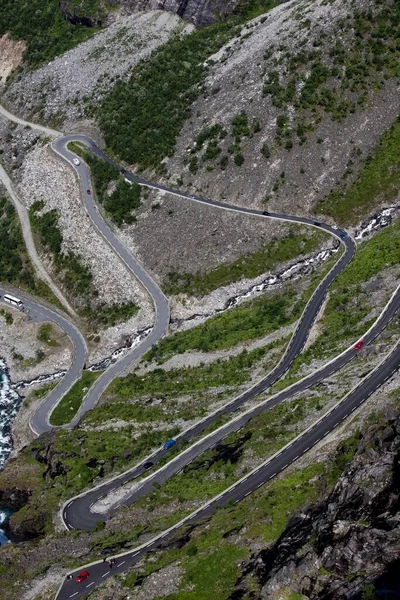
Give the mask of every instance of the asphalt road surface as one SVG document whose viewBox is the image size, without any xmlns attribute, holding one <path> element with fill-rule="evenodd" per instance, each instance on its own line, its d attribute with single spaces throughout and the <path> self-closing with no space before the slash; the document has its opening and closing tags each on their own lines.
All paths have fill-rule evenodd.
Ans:
<svg viewBox="0 0 400 600">
<path fill-rule="evenodd" d="M 178 524 L 137 549 L 120 556 L 112 570 L 103 562 L 93 564 L 88 567 L 90 575 L 85 582 L 65 581 L 60 590 L 57 599 L 79 597 L 89 592 L 113 572 L 120 572 L 137 561 L 143 554 L 161 545 L 174 536 L 179 528 L 208 516 L 219 506 L 241 500 L 296 460 L 330 432 L 363 402 L 399 368 L 400 354 L 398 345 L 377 369 L 335 407 L 303 434 L 266 463 Z M 352 239 L 343 232 L 324 224 L 308 219 L 274 213 L 266 214 L 256 210 L 236 207 L 172 190 L 164 186 L 154 184 L 121 169 L 86 137 L 71 135 L 57 140 L 53 144 L 58 144 L 57 151 L 65 157 L 67 141 L 79 140 L 91 147 L 92 151 L 117 167 L 127 179 L 195 201 L 205 203 L 220 208 L 253 215 L 307 224 L 324 230 L 338 237 L 345 246 L 345 252 L 315 291 L 302 316 L 285 354 L 278 365 L 266 378 L 224 407 L 179 436 L 190 441 L 221 414 L 233 412 L 246 401 L 260 394 L 284 374 L 303 347 L 315 318 L 332 282 L 354 256 L 355 245 Z M 197 442 L 146 479 L 145 483 L 123 503 L 130 504 L 149 491 L 155 483 L 160 484 L 190 463 L 206 450 L 212 448 L 228 435 L 244 426 L 250 419 L 296 393 L 314 385 L 356 357 L 357 351 L 350 348 L 335 359 L 306 378 L 230 422 Z M 64 508 L 63 517 L 69 528 L 91 529 L 99 519 L 104 520 L 105 516 L 91 512 L 91 506 L 108 492 L 144 473 L 145 469 L 142 464 L 81 496 L 69 501 Z M 364 344 L 368 344 L 384 329 L 397 313 L 400 305 L 400 290 L 398 290 L 374 325 L 363 338 Z M 166 451 L 160 449 L 150 457 L 153 464 L 165 457 Z M 67 158 L 71 161 L 72 154 Z"/>
<path fill-rule="evenodd" d="M 336 228 L 307 219 L 237 207 L 177 191 L 145 180 L 120 168 L 86 136 L 72 135 L 59 138 L 52 143 L 53 149 L 71 163 L 79 174 L 83 197 L 88 213 L 94 224 L 112 248 L 147 289 L 154 300 L 156 311 L 155 326 L 146 340 L 105 371 L 89 391 L 79 412 L 69 426 L 74 426 L 86 411 L 93 407 L 108 384 L 139 356 L 164 335 L 169 321 L 168 303 L 162 292 L 131 254 L 125 249 L 102 219 L 92 196 L 89 171 L 83 162 L 78 166 L 73 165 L 73 154 L 66 149 L 67 142 L 77 140 L 89 145 L 96 154 L 117 167 L 127 179 L 194 201 L 224 209 L 256 216 L 301 223 L 320 228 L 338 237 L 345 246 L 345 253 L 321 283 L 307 305 L 285 354 L 278 365 L 265 379 L 221 409 L 181 434 L 180 439 L 191 440 L 223 413 L 231 413 L 248 400 L 258 395 L 281 377 L 301 350 L 332 281 L 353 258 L 355 251 L 354 241 Z M 131 552 L 120 555 L 111 570 L 107 563 L 97 562 L 88 566 L 89 576 L 83 583 L 77 583 L 74 578 L 84 567 L 75 572 L 72 580 L 64 580 L 57 595 L 59 599 L 83 597 L 113 573 L 118 573 L 135 563 L 147 552 L 163 546 L 176 536 L 177 530 L 208 517 L 220 506 L 239 501 L 275 476 L 321 440 L 355 410 L 381 385 L 393 376 L 400 366 L 400 345 L 398 344 L 376 369 L 334 407 L 297 438 L 259 467 L 182 521 Z M 150 476 L 140 490 L 125 500 L 129 504 L 148 491 L 156 481 L 161 483 L 186 466 L 206 450 L 213 447 L 233 431 L 240 429 L 252 418 L 288 397 L 317 383 L 356 357 L 357 351 L 351 348 L 317 371 L 200 440 Z M 27 311 L 26 318 L 39 321 L 53 321 L 62 327 L 70 337 L 74 346 L 74 360 L 69 371 L 32 418 L 31 425 L 37 433 L 50 430 L 49 415 L 56 404 L 78 377 L 86 357 L 86 345 L 78 329 L 61 315 L 34 302 L 22 294 L 17 295 L 23 300 Z M 84 529 L 91 529 L 100 516 L 90 512 L 89 497 L 91 504 L 113 488 L 130 480 L 145 472 L 142 464 L 111 481 L 69 502 L 64 509 L 64 519 L 69 525 Z M 397 313 L 400 305 L 400 292 L 398 289 L 377 321 L 362 339 L 367 345 L 384 329 Z M 165 456 L 165 451 L 159 450 L 153 454 L 151 460 L 155 463 Z M 19 120 L 7 113 L 7 119 Z M 0 289 L 0 296 L 7 291 Z M 60 134 L 51 130 L 51 134 Z"/>
<path fill-rule="evenodd" d="M 51 429 L 49 422 L 49 415 L 57 404 L 62 396 L 66 393 L 80 375 L 86 359 L 87 349 L 85 341 L 78 328 L 66 318 L 56 311 L 39 304 L 22 292 L 17 294 L 0 287 L 1 307 L 8 311 L 10 305 L 6 304 L 3 299 L 4 294 L 10 294 L 17 297 L 23 301 L 25 309 L 25 318 L 32 321 L 41 322 L 50 321 L 60 326 L 69 337 L 73 345 L 73 360 L 71 366 L 64 377 L 40 405 L 35 413 L 31 417 L 30 425 L 34 432 L 38 435 Z"/>
<path fill-rule="evenodd" d="M 94 586 L 101 584 L 112 574 L 121 572 L 137 563 L 147 552 L 167 546 L 170 541 L 177 537 L 178 530 L 208 518 L 219 507 L 238 502 L 273 478 L 309 450 L 341 423 L 365 401 L 375 390 L 391 377 L 400 366 L 400 346 L 398 343 L 392 351 L 374 371 L 337 405 L 306 431 L 280 451 L 273 457 L 244 478 L 226 490 L 219 496 L 206 504 L 174 526 L 145 543 L 129 552 L 116 556 L 116 564 L 111 570 L 106 562 L 98 562 L 85 566 L 75 572 L 73 580 L 64 580 L 56 599 L 63 600 L 82 597 L 92 590 Z M 82 569 L 87 569 L 90 575 L 87 580 L 81 583 L 76 583 L 75 578 Z"/>
</svg>

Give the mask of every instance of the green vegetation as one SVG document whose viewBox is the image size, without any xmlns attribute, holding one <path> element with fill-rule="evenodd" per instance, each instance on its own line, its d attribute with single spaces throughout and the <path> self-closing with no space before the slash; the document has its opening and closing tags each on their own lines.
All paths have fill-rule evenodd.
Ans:
<svg viewBox="0 0 400 600">
<path fill-rule="evenodd" d="M 389 131 L 383 134 L 374 156 L 368 157 L 357 180 L 351 185 L 347 191 L 333 191 L 324 199 L 317 203 L 315 208 L 316 212 L 332 216 L 340 223 L 344 225 L 357 222 L 361 217 L 375 207 L 378 202 L 393 202 L 397 197 L 400 185 L 400 117 L 398 117 Z"/>
<path fill-rule="evenodd" d="M 52 323 L 43 323 L 39 328 L 37 336 L 38 340 L 50 346 L 59 346 L 58 342 L 54 338 L 55 334 Z"/>
<path fill-rule="evenodd" d="M 4 197 L 0 197 L 0 277 L 3 282 L 11 283 L 23 286 L 33 291 L 35 288 L 35 283 L 32 268 L 27 255 L 18 217 L 12 204 Z"/>
<path fill-rule="evenodd" d="M 85 159 L 90 167 L 97 198 L 104 207 L 105 211 L 119 228 L 123 223 L 132 224 L 136 219 L 133 213 L 140 205 L 140 199 L 141 187 L 135 182 L 128 183 L 114 166 L 92 154 L 86 154 Z M 109 195 L 108 188 L 110 184 L 114 184 L 115 188 Z"/>
<path fill-rule="evenodd" d="M 281 448 L 298 434 L 298 429 L 296 425 L 303 421 L 310 414 L 314 415 L 324 407 L 328 397 L 311 396 L 278 405 L 255 417 L 239 432 L 230 434 L 212 450 L 205 452 L 180 473 L 167 480 L 160 489 L 151 493 L 137 501 L 136 505 L 145 508 L 151 512 L 157 508 L 178 502 L 202 502 L 213 497 L 228 487 L 251 470 L 247 463 L 250 456 L 253 467 L 261 463 Z"/>
<path fill-rule="evenodd" d="M 5 283 L 10 283 L 19 287 L 26 289 L 35 295 L 40 297 L 61 308 L 62 307 L 59 301 L 45 282 L 36 278 L 26 250 L 18 217 L 12 204 L 4 197 L 0 197 L 0 280 Z M 9 323 L 11 322 L 7 314 L 5 316 Z"/>
<path fill-rule="evenodd" d="M 293 288 L 287 287 L 283 295 L 278 294 L 267 297 L 262 296 L 249 300 L 230 310 L 208 319 L 205 323 L 186 331 L 180 332 L 165 338 L 144 355 L 144 360 L 157 360 L 160 364 L 173 355 L 183 353 L 188 350 L 195 349 L 205 352 L 228 348 L 242 341 L 258 338 L 293 322 L 300 316 L 304 303 L 303 299 L 297 299 Z"/>
<path fill-rule="evenodd" d="M 34 390 L 33 395 L 36 398 L 41 398 L 45 397 L 48 393 L 58 385 L 59 381 L 53 381 L 39 387 L 38 389 Z"/>
<path fill-rule="evenodd" d="M 147 394 L 161 394 L 166 397 L 179 396 L 190 392 L 194 392 L 212 387 L 228 385 L 237 385 L 248 381 L 254 362 L 260 360 L 271 347 L 267 346 L 249 352 L 243 351 L 238 355 L 225 360 L 219 359 L 205 366 L 192 367 L 166 370 L 159 368 L 153 370 L 144 376 L 138 376 L 135 372 L 124 377 L 115 379 L 109 386 L 107 394 L 117 397 L 120 402 L 124 402 L 136 396 Z M 151 420 L 156 419 L 162 414 L 162 407 L 149 409 L 134 405 L 127 405 L 125 410 L 121 408 L 124 413 L 134 412 L 140 420 L 140 414 L 147 415 Z"/>
<path fill-rule="evenodd" d="M 14 522 L 29 523 L 36 534 L 54 533 L 52 515 L 58 508 L 61 501 L 69 498 L 89 486 L 95 478 L 109 477 L 117 469 L 127 469 L 149 453 L 154 448 L 162 445 L 165 440 L 177 434 L 176 428 L 158 431 L 147 427 L 137 431 L 131 425 L 124 428 L 106 430 L 86 431 L 81 429 L 67 430 L 59 430 L 34 441 L 21 452 L 13 466 L 13 473 L 23 473 L 24 485 L 27 485 L 25 473 L 28 466 L 33 470 L 31 487 L 32 493 L 27 504 L 13 516 Z M 49 450 L 54 458 L 53 465 L 57 465 L 56 471 L 48 470 L 46 464 Z"/>
<path fill-rule="evenodd" d="M 97 327 L 103 327 L 105 328 L 112 327 L 118 323 L 125 322 L 138 313 L 139 307 L 135 304 L 131 302 L 118 305 L 117 304 L 109 306 L 101 305 L 94 308 L 88 305 L 80 311 L 80 314 L 90 322 Z"/>
<path fill-rule="evenodd" d="M 61 426 L 69 423 L 78 411 L 82 403 L 84 396 L 90 387 L 101 373 L 97 372 L 84 371 L 81 376 L 81 377 L 63 397 L 50 415 L 50 423 L 54 426 Z"/>
<path fill-rule="evenodd" d="M 185 120 L 190 115 L 190 107 L 201 91 L 201 85 L 207 73 L 206 60 L 239 32 L 239 25 L 252 17 L 267 11 L 277 4 L 276 0 L 253 0 L 239 5 L 235 15 L 224 22 L 220 22 L 197 30 L 188 35 L 175 35 L 147 59 L 140 62 L 133 70 L 131 78 L 127 81 L 119 81 L 95 112 L 97 116 L 107 144 L 115 153 L 129 163 L 139 163 L 145 167 L 159 167 L 161 160 L 166 156 L 172 155 L 176 139 Z"/>
<path fill-rule="evenodd" d="M 80 42 L 85 40 L 97 32 L 96 28 L 92 28 L 79 25 L 73 25 L 64 18 L 58 0 L 31 0 L 27 2 L 23 0 L 4 0 L 0 5 L 0 35 L 9 32 L 13 38 L 27 41 L 27 47 L 24 58 L 31 67 L 36 67 L 43 63 L 51 60 L 58 55 L 70 49 Z M 100 18 L 105 15 L 100 1 L 96 0 L 69 0 L 68 9 L 76 15 Z"/>
<path fill-rule="evenodd" d="M 0 309 L 0 314 L 3 318 L 4 317 L 6 325 L 11 325 L 13 322 L 13 317 L 11 313 L 3 309 Z"/>
<path fill-rule="evenodd" d="M 209 389 L 227 386 L 236 389 L 239 384 L 247 383 L 256 364 L 265 368 L 265 357 L 270 350 L 280 348 L 283 344 L 279 341 L 248 352 L 245 350 L 238 355 L 224 360 L 218 359 L 208 365 L 200 364 L 200 366 L 168 370 L 156 369 L 143 376 L 132 373 L 125 377 L 115 379 L 106 391 L 106 401 L 85 417 L 85 423 L 97 425 L 107 422 L 115 416 L 127 422 L 144 423 L 160 422 L 165 423 L 173 423 L 179 419 L 187 420 L 199 418 L 209 411 Z M 191 399 L 184 402 L 173 399 L 191 393 Z"/>
<path fill-rule="evenodd" d="M 400 8 L 398 2 L 378 2 L 367 10 L 355 10 L 338 21 L 342 38 L 338 40 L 335 29 L 318 38 L 314 37 L 313 46 L 309 51 L 300 45 L 297 54 L 287 53 L 279 57 L 274 56 L 276 50 L 285 51 L 287 47 L 280 44 L 268 48 L 264 58 L 269 61 L 263 85 L 263 95 L 270 97 L 273 105 L 279 108 L 285 108 L 288 104 L 294 106 L 296 111 L 294 119 L 290 126 L 282 121 L 287 115 L 281 115 L 281 123 L 277 122 L 277 142 L 289 150 L 294 146 L 292 137 L 296 132 L 300 146 L 306 142 L 306 133 L 314 129 L 316 123 L 320 122 L 325 111 L 334 120 L 342 121 L 350 114 L 363 108 L 371 95 L 382 88 L 386 79 L 397 78 L 400 74 L 399 60 L 400 52 L 397 42 L 400 32 Z M 303 25 L 309 29 L 311 24 L 310 20 L 304 20 Z M 318 138 L 317 143 L 322 143 L 322 139 Z"/>
<path fill-rule="evenodd" d="M 80 314 L 89 321 L 93 328 L 113 326 L 117 323 L 125 320 L 137 313 L 138 308 L 133 302 L 110 306 L 100 305 L 96 300 L 98 294 L 92 283 L 92 274 L 89 268 L 82 263 L 80 256 L 70 252 L 66 254 L 62 249 L 63 235 L 58 225 L 59 215 L 58 211 L 54 209 L 43 213 L 44 201 L 35 201 L 30 208 L 30 218 L 33 229 L 38 236 L 43 246 L 52 253 L 54 262 L 62 282 L 75 301 L 79 299 L 84 303 L 80 310 Z"/>
<path fill-rule="evenodd" d="M 231 263 L 223 264 L 205 273 L 170 273 L 164 289 L 167 294 L 175 294 L 184 293 L 200 297 L 209 293 L 222 286 L 228 285 L 243 278 L 254 278 L 279 264 L 313 252 L 318 248 L 326 237 L 322 232 L 307 230 L 301 227 L 292 227 L 287 237 L 274 238 L 259 250 L 251 254 L 239 258 Z"/>
<path fill-rule="evenodd" d="M 75 296 L 80 296 L 88 299 L 93 296 L 94 290 L 92 284 L 92 275 L 89 268 L 82 264 L 80 256 L 76 255 L 71 252 L 66 255 L 62 250 L 62 243 L 63 239 L 61 231 L 58 225 L 59 216 L 58 211 L 54 209 L 49 211 L 40 213 L 44 207 L 44 201 L 37 201 L 32 204 L 29 212 L 32 227 L 39 236 L 41 242 L 45 248 L 53 254 L 55 264 L 60 274 L 61 279 L 71 295 Z"/>
<path fill-rule="evenodd" d="M 362 285 L 380 274 L 386 269 L 397 265 L 400 254 L 400 221 L 395 223 L 376 234 L 369 240 L 361 244 L 353 260 L 331 286 L 329 299 L 322 318 L 322 332 L 311 346 L 295 359 L 286 376 L 272 387 L 273 392 L 283 389 L 302 376 L 302 366 L 314 360 L 326 359 L 336 355 L 339 349 L 351 344 L 367 330 L 375 319 L 366 322 L 366 318 L 372 309 L 369 292 L 363 290 Z"/>
</svg>

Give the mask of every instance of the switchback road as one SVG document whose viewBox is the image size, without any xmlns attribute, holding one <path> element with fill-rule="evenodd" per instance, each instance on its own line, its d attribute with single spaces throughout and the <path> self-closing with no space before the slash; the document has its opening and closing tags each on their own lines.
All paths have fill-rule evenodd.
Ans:
<svg viewBox="0 0 400 600">
<path fill-rule="evenodd" d="M 340 240 L 346 251 L 321 282 L 306 306 L 284 355 L 275 369 L 260 382 L 180 435 L 178 439 L 189 441 L 196 437 L 220 415 L 234 412 L 245 402 L 262 393 L 286 373 L 296 356 L 301 352 L 331 283 L 352 259 L 355 252 L 355 242 L 343 231 L 311 219 L 238 207 L 202 198 L 147 181 L 118 166 L 86 136 L 70 135 L 57 138 L 52 144 L 53 150 L 70 163 L 77 172 L 86 209 L 95 227 L 119 257 L 146 288 L 153 299 L 156 310 L 156 318 L 152 332 L 145 341 L 104 372 L 89 391 L 79 412 L 69 426 L 74 426 L 86 411 L 95 406 L 101 394 L 112 380 L 165 334 L 169 319 L 168 302 L 160 289 L 136 260 L 124 247 L 102 218 L 92 196 L 89 170 L 82 160 L 80 166 L 73 163 L 74 155 L 67 148 L 68 141 L 80 141 L 89 146 L 94 153 L 116 166 L 127 179 L 192 201 L 204 203 L 217 208 L 260 217 L 300 223 L 324 230 Z M 378 367 L 334 407 L 297 438 L 259 467 L 182 521 L 138 548 L 119 557 L 114 572 L 120 572 L 134 563 L 148 551 L 160 546 L 175 536 L 179 528 L 209 516 L 218 507 L 230 502 L 238 502 L 283 470 L 329 433 L 399 369 L 400 353 L 398 344 Z M 349 348 L 322 368 L 235 418 L 227 424 L 199 440 L 168 463 L 144 479 L 139 489 L 124 501 L 129 504 L 151 489 L 155 482 L 160 484 L 191 462 L 206 450 L 213 447 L 232 432 L 241 429 L 253 417 L 327 377 L 355 358 L 357 350 Z M 50 320 L 58 323 L 72 339 L 75 347 L 74 362 L 66 377 L 49 396 L 32 419 L 32 425 L 37 433 L 50 430 L 49 414 L 79 374 L 86 357 L 86 346 L 78 330 L 59 314 L 23 297 L 26 306 L 30 311 L 29 318 Z M 64 506 L 63 517 L 68 527 L 91 529 L 101 517 L 90 510 L 92 505 L 113 488 L 144 474 L 143 462 L 131 470 L 71 500 Z M 57 598 L 81 598 L 111 574 L 102 562 L 89 565 L 90 577 L 83 583 L 77 584 L 75 580 L 62 582 Z M 397 313 L 400 305 L 400 290 L 396 291 L 377 321 L 364 336 L 363 341 L 367 345 L 384 329 Z M 15 117 L 0 107 L 0 113 L 14 121 L 33 126 L 47 134 L 58 136 L 59 132 L 31 124 Z M 155 463 L 165 456 L 165 450 L 158 450 L 149 458 Z"/>
</svg>

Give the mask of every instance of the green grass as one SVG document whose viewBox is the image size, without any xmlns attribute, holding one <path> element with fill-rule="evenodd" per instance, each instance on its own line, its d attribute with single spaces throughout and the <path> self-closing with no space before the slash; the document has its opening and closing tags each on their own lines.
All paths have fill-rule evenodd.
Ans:
<svg viewBox="0 0 400 600">
<path fill-rule="evenodd" d="M 53 381 L 48 383 L 41 386 L 38 389 L 34 390 L 33 395 L 36 398 L 41 398 L 45 397 L 48 393 L 58 385 L 59 381 Z"/>
<path fill-rule="evenodd" d="M 85 421 L 88 425 L 102 425 L 117 415 L 119 419 L 133 423 L 147 423 L 158 422 L 171 424 L 177 420 L 187 420 L 199 418 L 209 412 L 210 395 L 208 390 L 229 385 L 232 394 L 238 385 L 248 382 L 256 365 L 265 369 L 272 359 L 264 359 L 270 350 L 280 348 L 282 340 L 248 352 L 244 351 L 236 356 L 225 359 L 218 359 L 208 365 L 168 370 L 156 369 L 142 376 L 133 373 L 125 377 L 115 379 L 108 388 L 103 402 L 86 416 Z M 190 400 L 183 402 L 174 399 L 185 394 L 191 394 Z M 275 353 L 272 361 L 276 360 Z"/>
<path fill-rule="evenodd" d="M 52 323 L 43 323 L 39 328 L 37 335 L 37 339 L 42 342 L 50 346 L 59 346 L 58 342 L 54 338 L 55 333 L 53 327 Z"/>
<path fill-rule="evenodd" d="M 270 345 L 247 352 L 243 351 L 238 355 L 225 360 L 219 359 L 207 365 L 177 369 L 164 370 L 159 368 L 153 370 L 143 376 L 139 376 L 135 373 L 114 380 L 110 385 L 107 391 L 107 396 L 117 398 L 121 403 L 142 395 L 151 395 L 156 398 L 160 395 L 164 397 L 175 397 L 188 393 L 192 393 L 217 386 L 238 385 L 248 381 L 254 363 L 262 358 L 270 348 Z M 156 420 L 161 414 L 162 407 L 149 409 L 133 405 L 125 408 L 122 412 L 134 414 L 141 421 L 146 414 L 150 419 L 152 413 Z"/>
<path fill-rule="evenodd" d="M 303 508 L 307 503 L 316 499 L 318 487 L 314 480 L 323 478 L 326 466 L 322 463 L 316 463 L 310 467 L 294 472 L 281 481 L 276 481 L 264 487 L 236 506 L 218 510 L 206 527 L 199 526 L 182 548 L 173 548 L 159 552 L 151 560 L 147 560 L 133 571 L 123 576 L 124 586 L 129 589 L 139 589 L 143 578 L 169 564 L 178 562 L 184 569 L 184 575 L 178 591 L 165 597 L 168 600 L 207 600 L 211 598 L 226 599 L 230 597 L 241 574 L 238 562 L 250 556 L 247 544 L 241 541 L 244 534 L 247 541 L 252 540 L 263 544 L 275 541 L 284 530 L 291 514 Z M 228 533 L 238 531 L 238 541 Z"/>
<path fill-rule="evenodd" d="M 157 360 L 160 364 L 175 354 L 180 354 L 190 350 L 197 350 L 205 352 L 229 348 L 241 342 L 261 337 L 295 321 L 300 315 L 304 302 L 297 297 L 292 289 L 288 287 L 285 294 L 275 294 L 269 297 L 263 296 L 249 300 L 230 310 L 210 318 L 204 323 L 187 331 L 176 333 L 163 339 L 142 357 L 148 361 Z"/>
<path fill-rule="evenodd" d="M 364 321 L 373 307 L 370 302 L 368 292 L 363 291 L 362 285 L 375 277 L 384 274 L 385 270 L 397 265 L 400 254 L 400 221 L 395 221 L 392 225 L 375 234 L 372 238 L 360 244 L 353 260 L 345 269 L 331 286 L 330 295 L 321 320 L 321 333 L 311 346 L 297 357 L 294 361 L 285 377 L 271 387 L 272 392 L 282 390 L 303 376 L 302 365 L 308 365 L 314 360 L 326 359 L 336 355 L 339 350 L 357 340 L 371 326 L 375 319 Z"/>
<path fill-rule="evenodd" d="M 326 236 L 321 232 L 294 226 L 289 235 L 278 239 L 274 238 L 259 250 L 251 254 L 239 258 L 231 263 L 223 264 L 208 272 L 195 274 L 187 273 L 170 273 L 164 286 L 164 291 L 168 294 L 175 294 L 184 293 L 201 297 L 219 288 L 244 278 L 253 278 L 259 276 L 278 264 L 293 260 L 301 255 L 305 255 L 317 250 Z"/>
<path fill-rule="evenodd" d="M 177 502 L 202 502 L 218 494 L 231 485 L 251 469 L 245 466 L 248 456 L 260 464 L 285 445 L 298 434 L 298 424 L 308 416 L 322 410 L 329 397 L 312 396 L 283 403 L 274 407 L 251 420 L 249 424 L 236 433 L 229 434 L 215 449 L 205 452 L 184 469 L 182 473 L 175 475 L 164 483 L 160 489 L 151 493 L 137 501 L 136 505 L 145 508 L 151 512 L 159 507 L 173 505 Z"/>
<path fill-rule="evenodd" d="M 65 395 L 50 415 L 50 423 L 54 426 L 60 426 L 69 423 L 78 411 L 82 403 L 83 398 L 90 387 L 99 376 L 101 372 L 95 372 L 85 371 L 80 378 Z"/>
<path fill-rule="evenodd" d="M 389 131 L 382 135 L 378 146 L 373 156 L 367 158 L 366 162 L 357 179 L 346 191 L 335 191 L 316 204 L 315 212 L 332 216 L 340 223 L 344 225 L 357 223 L 363 216 L 371 212 L 378 203 L 383 202 L 390 203 L 394 201 L 398 195 L 400 187 L 400 117 L 398 117 Z"/>
<path fill-rule="evenodd" d="M 27 41 L 27 48 L 23 58 L 30 67 L 37 67 L 43 63 L 50 61 L 58 55 L 72 48 L 76 45 L 92 36 L 99 29 L 86 27 L 81 25 L 73 25 L 63 17 L 58 0 L 31 0 L 27 2 L 23 0 L 3 0 L 0 5 L 0 35 L 9 32 L 12 38 Z M 104 15 L 102 4 L 97 0 L 73 0 L 68 3 L 69 9 L 82 16 L 99 16 Z"/>
</svg>

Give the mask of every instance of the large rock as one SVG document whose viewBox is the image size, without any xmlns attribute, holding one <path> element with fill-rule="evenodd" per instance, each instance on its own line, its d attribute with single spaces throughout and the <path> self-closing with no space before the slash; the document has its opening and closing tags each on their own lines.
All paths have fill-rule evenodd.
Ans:
<svg viewBox="0 0 400 600">
<path fill-rule="evenodd" d="M 303 513 L 292 517 L 284 532 L 275 544 L 252 557 L 245 569 L 245 573 L 254 573 L 261 584 L 260 600 L 276 600 L 285 589 L 304 595 L 311 600 L 322 599 L 342 600 L 350 598 L 360 600 L 368 585 L 398 591 L 395 574 L 399 564 L 400 532 L 400 503 L 399 499 L 400 483 L 400 418 L 387 414 L 386 424 L 374 425 L 365 432 L 361 439 L 355 456 L 328 497 L 319 503 L 311 506 Z"/>
</svg>

